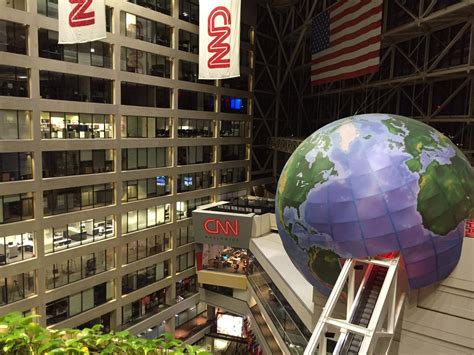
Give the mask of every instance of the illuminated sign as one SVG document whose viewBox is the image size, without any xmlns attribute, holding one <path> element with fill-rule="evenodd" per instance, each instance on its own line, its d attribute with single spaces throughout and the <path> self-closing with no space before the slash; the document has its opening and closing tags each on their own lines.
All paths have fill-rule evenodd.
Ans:
<svg viewBox="0 0 474 355">
<path fill-rule="evenodd" d="M 219 212 L 202 209 L 193 210 L 193 222 L 195 234 L 195 239 L 196 243 L 221 245 L 239 248 L 249 248 L 249 243 L 252 233 L 253 213 L 244 214 L 240 214 L 229 212 Z"/>
<path fill-rule="evenodd" d="M 471 220 L 466 220 L 465 229 L 465 237 L 472 238 L 474 238 L 474 219 L 469 219 Z"/>
<path fill-rule="evenodd" d="M 216 234 L 222 234 L 226 236 L 232 235 L 238 238 L 239 234 L 239 220 L 222 220 L 215 218 L 208 218 L 203 222 L 203 227 L 207 233 L 215 235 Z"/>
</svg>

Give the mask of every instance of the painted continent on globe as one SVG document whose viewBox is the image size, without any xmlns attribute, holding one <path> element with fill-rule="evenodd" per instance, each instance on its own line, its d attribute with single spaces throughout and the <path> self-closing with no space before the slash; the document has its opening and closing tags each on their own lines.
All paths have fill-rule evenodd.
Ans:
<svg viewBox="0 0 474 355">
<path fill-rule="evenodd" d="M 448 138 L 426 124 L 401 116 L 381 114 L 366 114 L 335 121 L 312 134 L 296 149 L 284 167 L 277 188 L 276 214 L 279 231 L 286 251 L 297 268 L 319 291 L 328 294 L 340 271 L 340 258 L 377 256 L 384 253 L 400 252 L 411 288 L 419 288 L 436 282 L 448 276 L 457 264 L 461 251 L 465 219 L 474 215 L 474 170 L 465 156 Z"/>
</svg>

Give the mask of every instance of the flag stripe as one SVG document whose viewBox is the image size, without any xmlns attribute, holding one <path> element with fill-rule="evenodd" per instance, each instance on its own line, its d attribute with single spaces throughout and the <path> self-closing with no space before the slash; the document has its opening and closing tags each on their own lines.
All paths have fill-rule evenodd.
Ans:
<svg viewBox="0 0 474 355">
<path fill-rule="evenodd" d="M 363 7 L 371 2 L 370 0 L 361 0 L 360 2 L 338 13 L 331 12 L 331 23 L 335 23 L 339 20 L 346 16 L 351 14 L 359 10 Z"/>
<path fill-rule="evenodd" d="M 322 68 L 316 69 L 311 72 L 312 75 L 316 75 L 324 72 L 336 70 L 342 67 L 349 66 L 351 66 L 379 56 L 380 49 L 377 49 L 372 51 L 358 57 L 345 60 L 338 63 L 332 64 Z"/>
<path fill-rule="evenodd" d="M 363 35 L 363 34 L 375 29 L 378 29 L 380 35 L 381 31 L 381 24 L 379 20 L 377 20 L 353 32 L 352 29 L 348 29 L 348 30 L 343 32 L 347 33 L 345 35 L 334 40 L 330 43 L 331 47 L 337 45 L 341 43 L 347 42 L 352 40 L 358 38 Z"/>
<path fill-rule="evenodd" d="M 312 72 L 322 69 L 328 68 L 328 66 L 335 66 L 346 62 L 351 60 L 355 60 L 369 53 L 380 50 L 380 42 L 376 42 L 376 43 L 369 45 L 357 50 L 340 56 L 336 59 L 323 62 L 312 66 Z"/>
<path fill-rule="evenodd" d="M 313 60 L 311 64 L 315 65 L 334 58 L 357 51 L 364 48 L 364 47 L 372 45 L 380 42 L 380 33 L 373 36 L 356 44 L 338 49 L 334 50 L 331 48 L 327 51 L 328 53 Z"/>
<path fill-rule="evenodd" d="M 311 82 L 314 85 L 318 85 L 325 84 L 330 82 L 349 79 L 368 74 L 373 73 L 378 71 L 379 66 L 378 64 L 366 68 L 355 71 L 352 71 L 347 73 L 321 79 L 318 79 Z"/>
<path fill-rule="evenodd" d="M 336 35 L 337 33 L 355 25 L 358 23 L 367 19 L 382 12 L 382 6 L 377 6 L 366 12 L 357 17 L 350 20 L 337 27 L 338 28 L 331 29 L 331 35 Z"/>
<path fill-rule="evenodd" d="M 372 58 L 367 61 L 356 64 L 352 66 L 341 67 L 341 68 L 334 70 L 330 72 L 326 72 L 320 75 L 315 75 L 311 77 L 313 81 L 318 79 L 322 79 L 335 76 L 340 75 L 351 72 L 352 71 L 357 71 L 377 64 L 378 62 L 378 58 Z"/>
</svg>

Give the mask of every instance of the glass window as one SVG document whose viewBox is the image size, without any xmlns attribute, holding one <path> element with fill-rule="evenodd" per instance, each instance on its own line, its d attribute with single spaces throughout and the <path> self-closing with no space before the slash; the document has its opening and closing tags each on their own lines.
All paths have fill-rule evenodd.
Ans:
<svg viewBox="0 0 474 355">
<path fill-rule="evenodd" d="M 170 249 L 170 233 L 164 233 L 162 234 L 149 236 L 149 237 L 127 244 L 126 253 L 126 257 L 127 263 L 131 263 L 135 261 L 140 260 L 147 257 L 161 253 Z"/>
<path fill-rule="evenodd" d="M 4 236 L 0 236 L 0 265 L 8 264 L 32 258 L 35 256 L 35 243 L 33 233 L 20 233 L 14 235 Z"/>
<path fill-rule="evenodd" d="M 242 167 L 238 168 L 234 168 L 222 169 L 221 172 L 221 184 L 230 184 L 244 182 L 248 180 L 248 176 L 247 169 L 248 168 Z"/>
<path fill-rule="evenodd" d="M 213 137 L 213 125 L 214 127 L 213 121 L 209 120 L 193 119 L 181 119 L 180 117 L 178 128 L 178 138 L 199 137 Z"/>
<path fill-rule="evenodd" d="M 0 65 L 0 96 L 8 96 L 27 97 L 29 96 L 28 83 L 28 69 L 19 67 Z"/>
<path fill-rule="evenodd" d="M 168 176 L 157 176 L 152 178 L 136 180 L 124 181 L 122 191 L 122 202 L 126 202 L 145 199 L 152 198 L 169 194 L 171 192 L 170 179 Z"/>
<path fill-rule="evenodd" d="M 131 322 L 137 321 L 149 315 L 154 315 L 164 309 L 168 307 L 165 302 L 166 302 L 166 289 L 162 289 L 145 296 L 138 300 L 126 305 L 122 307 L 122 324 L 127 324 Z"/>
<path fill-rule="evenodd" d="M 115 228 L 113 215 L 101 218 L 96 218 L 67 224 L 62 226 L 46 228 L 44 230 L 44 240 L 45 254 L 66 249 L 101 240 L 115 236 Z"/>
<path fill-rule="evenodd" d="M 198 0 L 179 0 L 179 18 L 182 20 L 198 25 L 199 23 L 199 4 Z"/>
<path fill-rule="evenodd" d="M 192 212 L 196 207 L 211 203 L 211 198 L 208 196 L 205 197 L 203 197 L 189 200 L 181 201 L 176 202 L 176 205 L 177 219 L 180 220 L 192 217 Z"/>
<path fill-rule="evenodd" d="M 33 178 L 32 157 L 32 152 L 25 152 L 23 153 L 0 153 L 0 182 L 4 182 L 24 180 L 28 180 Z"/>
<path fill-rule="evenodd" d="M 127 294 L 152 284 L 169 276 L 169 262 L 170 261 L 166 260 L 162 262 L 136 271 L 132 273 L 126 275 L 122 277 L 122 294 Z"/>
<path fill-rule="evenodd" d="M 187 81 L 192 82 L 206 84 L 210 85 L 214 85 L 214 80 L 199 80 L 198 77 L 199 76 L 198 63 L 191 62 L 182 60 L 179 60 L 179 77 L 178 75 L 179 80 Z"/>
<path fill-rule="evenodd" d="M 127 213 L 122 214 L 122 227 L 123 233 L 128 233 L 152 227 L 166 223 L 168 223 L 171 221 L 170 210 L 170 204 L 164 204 L 166 205 L 153 206 L 146 209 L 128 211 Z"/>
<path fill-rule="evenodd" d="M 213 156 L 214 146 L 187 146 L 185 147 L 178 147 L 178 165 L 188 165 L 195 164 L 210 163 L 214 161 L 214 154 Z"/>
<path fill-rule="evenodd" d="M 41 112 L 40 116 L 41 122 L 41 129 L 42 139 L 82 139 L 113 138 L 114 127 L 113 122 L 113 116 L 109 115 L 95 114 L 64 113 L 50 112 Z"/>
<path fill-rule="evenodd" d="M 171 14 L 171 0 L 128 0 L 129 2 L 134 3 L 140 6 L 144 7 L 169 15 Z"/>
<path fill-rule="evenodd" d="M 164 167 L 168 166 L 169 162 L 169 148 L 165 147 L 161 147 L 159 148 L 131 148 L 122 150 L 122 170 L 124 171 L 138 169 L 147 169 L 151 168 Z"/>
<path fill-rule="evenodd" d="M 5 277 L 0 277 L 0 305 L 9 304 L 26 298 L 32 295 L 36 292 L 35 281 L 35 271 L 31 271 L 27 273 L 23 273 L 11 276 Z"/>
<path fill-rule="evenodd" d="M 21 54 L 26 54 L 27 38 L 27 27 L 24 25 L 8 21 L 0 20 L 0 52 L 7 52 Z"/>
<path fill-rule="evenodd" d="M 167 78 L 170 78 L 171 74 L 171 59 L 168 57 L 125 47 L 121 47 L 121 70 L 131 72 Z"/>
<path fill-rule="evenodd" d="M 125 12 L 121 12 L 121 31 L 123 35 L 136 39 L 164 46 L 170 47 L 171 34 L 172 30 L 170 26 L 154 21 Z"/>
<path fill-rule="evenodd" d="M 191 110 L 206 111 L 214 112 L 215 104 L 215 95 L 213 94 L 193 91 L 185 90 L 180 89 L 178 96 L 178 108 L 181 109 Z"/>
<path fill-rule="evenodd" d="M 0 224 L 5 224 L 34 218 L 33 203 L 33 192 L 20 194 L 0 196 Z"/>
<path fill-rule="evenodd" d="M 103 150 L 82 150 L 80 151 L 58 151 L 44 152 L 42 153 L 43 163 L 43 178 L 87 174 L 91 174 L 109 172 L 113 171 L 114 167 L 113 151 Z"/>
<path fill-rule="evenodd" d="M 0 110 L 0 140 L 10 140 L 27 139 L 31 139 L 31 115 L 29 111 L 4 110 Z"/>
<path fill-rule="evenodd" d="M 183 30 L 179 29 L 179 50 L 189 52 L 195 54 L 199 54 L 199 38 L 198 34 L 193 33 Z"/>
<path fill-rule="evenodd" d="M 226 96 L 222 95 L 224 96 L 221 96 L 221 112 L 228 113 L 233 113 L 246 114 L 247 112 L 247 104 L 248 100 L 245 98 Z"/>
<path fill-rule="evenodd" d="M 180 174 L 178 177 L 178 192 L 182 192 L 191 191 L 213 187 L 214 184 L 213 179 L 213 171 L 205 171 L 203 172 L 190 173 L 184 174 Z"/>
<path fill-rule="evenodd" d="M 221 150 L 221 161 L 242 160 L 248 159 L 247 158 L 247 149 L 246 145 L 241 144 L 239 145 L 222 145 L 220 146 Z"/>
<path fill-rule="evenodd" d="M 122 104 L 125 105 L 166 108 L 171 108 L 171 89 L 164 87 L 154 86 L 122 81 L 121 84 L 121 90 Z"/>
<path fill-rule="evenodd" d="M 245 121 L 230 121 L 225 120 L 221 121 L 220 136 L 223 137 L 243 137 L 245 138 L 249 136 L 249 123 Z"/>
</svg>

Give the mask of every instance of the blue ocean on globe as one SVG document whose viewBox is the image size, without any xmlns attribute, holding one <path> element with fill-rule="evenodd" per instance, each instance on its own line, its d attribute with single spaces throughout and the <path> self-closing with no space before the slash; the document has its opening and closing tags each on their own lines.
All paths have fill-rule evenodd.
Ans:
<svg viewBox="0 0 474 355">
<path fill-rule="evenodd" d="M 307 280 L 323 293 L 328 294 L 340 271 L 342 259 L 354 257 L 361 258 L 396 252 L 400 252 L 410 287 L 415 290 L 446 278 L 456 266 L 461 252 L 465 219 L 474 216 L 474 170 L 465 156 L 448 138 L 428 125 L 406 117 L 384 114 L 368 114 L 350 117 L 330 123 L 309 136 L 294 152 L 283 169 L 277 188 L 276 216 L 279 232 L 288 255 Z"/>
</svg>

